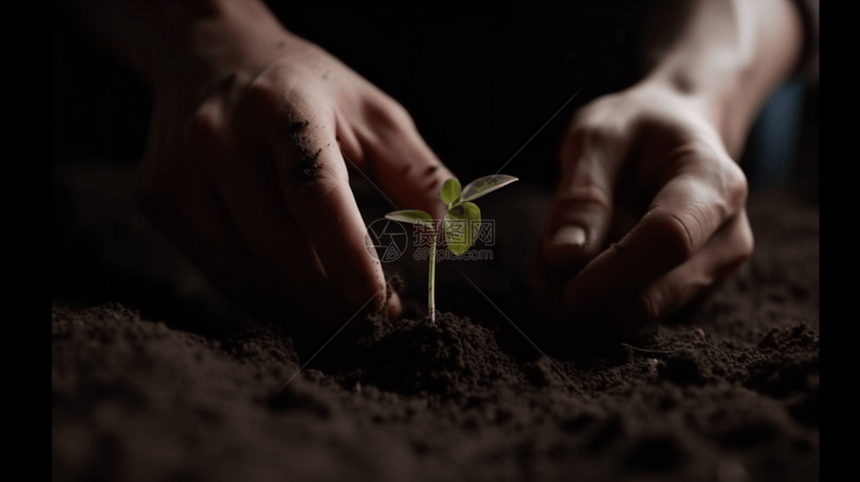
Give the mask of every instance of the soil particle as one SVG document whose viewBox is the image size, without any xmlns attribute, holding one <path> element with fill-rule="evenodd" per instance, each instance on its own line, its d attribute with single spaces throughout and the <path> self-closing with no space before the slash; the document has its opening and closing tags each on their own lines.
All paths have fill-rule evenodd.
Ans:
<svg viewBox="0 0 860 482">
<path fill-rule="evenodd" d="M 819 419 L 820 404 L 819 399 L 819 384 L 817 382 L 806 391 L 789 402 L 788 408 L 791 415 L 796 421 L 810 427 L 819 427 Z"/>
<path fill-rule="evenodd" d="M 269 408 L 277 411 L 303 409 L 309 410 L 322 418 L 329 418 L 333 411 L 332 404 L 330 400 L 330 396 L 321 390 L 318 386 L 309 383 L 299 376 L 296 376 L 273 397 L 269 401 Z"/>
<path fill-rule="evenodd" d="M 679 385 L 688 385 L 692 384 L 699 385 L 704 384 L 710 377 L 711 373 L 709 364 L 701 352 L 694 350 L 683 350 L 667 356 L 665 362 L 658 365 L 658 372 L 662 378 Z"/>
<path fill-rule="evenodd" d="M 804 323 L 796 325 L 771 329 L 758 344 L 759 354 L 748 367 L 749 378 L 746 383 L 747 387 L 777 398 L 783 399 L 799 394 L 810 393 L 817 389 L 819 381 L 819 338 L 817 333 Z"/>
<path fill-rule="evenodd" d="M 284 129 L 291 138 L 295 146 L 297 159 L 297 163 L 293 170 L 294 175 L 298 180 L 300 185 L 300 189 L 303 194 L 307 194 L 312 188 L 318 176 L 322 166 L 317 160 L 322 150 L 321 148 L 314 152 L 306 132 L 310 125 L 307 120 L 302 120 L 291 114 Z"/>
<path fill-rule="evenodd" d="M 671 470 L 681 465 L 687 457 L 686 451 L 677 438 L 668 434 L 644 436 L 635 442 L 624 457 L 622 464 L 628 470 L 638 470 L 648 472 L 659 472 Z"/>
<path fill-rule="evenodd" d="M 400 292 L 404 289 L 404 281 L 402 277 L 398 274 L 390 276 L 386 273 L 386 279 L 388 279 L 386 287 L 386 297 L 390 298 L 393 293 Z"/>
<path fill-rule="evenodd" d="M 420 392 L 443 394 L 449 396 L 461 394 L 476 386 L 488 386 L 502 379 L 510 378 L 513 365 L 507 357 L 498 350 L 493 334 L 486 328 L 472 323 L 468 318 L 460 319 L 448 313 L 439 313 L 434 324 L 427 319 L 407 320 L 379 325 L 376 335 L 361 342 L 360 351 L 366 363 L 368 381 L 387 389 L 412 394 Z"/>
<path fill-rule="evenodd" d="M 746 449 L 765 444 L 773 440 L 777 435 L 777 430 L 775 426 L 772 422 L 765 420 L 756 420 L 740 424 L 720 433 L 715 437 L 724 447 L 732 449 Z"/>
<path fill-rule="evenodd" d="M 594 414 L 584 413 L 574 417 L 562 419 L 559 423 L 559 428 L 565 432 L 576 433 L 581 432 L 593 424 L 598 419 Z"/>
<path fill-rule="evenodd" d="M 604 450 L 623 435 L 624 431 L 622 421 L 620 416 L 616 415 L 606 419 L 591 436 L 585 448 L 591 452 L 598 452 Z"/>
<path fill-rule="evenodd" d="M 817 218 L 801 208 L 786 210 L 781 199 L 765 212 L 751 198 L 749 212 L 758 241 L 752 264 L 701 302 L 697 308 L 658 325 L 626 347 L 579 333 L 561 335 L 541 331 L 535 312 L 507 313 L 550 358 L 540 353 L 492 309 L 468 318 L 442 310 L 433 325 L 426 317 L 426 300 L 402 295 L 406 282 L 425 287 L 426 270 L 416 279 L 392 280 L 387 291 L 400 293 L 405 317 L 397 322 L 376 316 L 361 337 L 323 330 L 312 342 L 295 334 L 310 323 L 299 313 L 290 312 L 273 321 L 247 320 L 213 331 L 205 311 L 131 310 L 109 298 L 85 307 L 71 307 L 55 299 L 52 305 L 52 474 L 56 480 L 281 480 L 287 473 L 292 480 L 554 480 L 635 481 L 739 480 L 728 475 L 742 473 L 746 480 L 798 481 L 819 480 L 820 410 L 817 237 Z M 127 289 L 141 304 L 152 296 L 147 284 L 136 284 Z M 804 297 L 790 296 L 790 282 L 808 290 Z M 299 121 L 296 134 L 310 127 Z M 75 277 L 60 286 L 84 282 Z M 302 372 L 281 388 L 309 360 Z M 802 248 L 782 249 L 789 242 Z"/>
<path fill-rule="evenodd" d="M 542 357 L 541 359 L 529 365 L 526 372 L 526 375 L 533 386 L 540 388 L 549 386 L 557 382 L 558 376 L 555 372 L 551 361 L 545 357 Z"/>
<path fill-rule="evenodd" d="M 783 327 L 771 329 L 758 344 L 759 350 L 775 350 L 783 352 L 789 352 L 804 351 L 810 348 L 817 348 L 819 341 L 818 334 L 805 323 L 801 323 L 790 327 Z"/>
</svg>

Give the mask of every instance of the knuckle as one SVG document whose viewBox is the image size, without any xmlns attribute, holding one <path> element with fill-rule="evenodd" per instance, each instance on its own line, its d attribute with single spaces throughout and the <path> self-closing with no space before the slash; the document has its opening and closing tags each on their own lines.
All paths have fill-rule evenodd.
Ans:
<svg viewBox="0 0 860 482">
<path fill-rule="evenodd" d="M 298 120 L 305 118 L 301 113 L 313 111 L 313 107 L 307 96 L 302 93 L 299 86 L 290 86 L 287 91 L 270 80 L 258 79 L 248 86 L 234 110 L 234 116 L 239 124 L 257 127 L 269 123 L 279 131 L 289 131 Z M 240 129 L 242 125 L 237 125 Z"/>
<path fill-rule="evenodd" d="M 684 165 L 693 172 L 703 188 L 713 192 L 722 205 L 720 207 L 723 220 L 736 212 L 745 204 L 748 193 L 748 181 L 741 167 L 724 153 L 719 151 L 703 141 L 699 141 L 687 145 L 677 151 L 677 161 L 680 165 Z"/>
<path fill-rule="evenodd" d="M 578 138 L 584 148 L 601 149 L 605 149 L 616 145 L 622 138 L 622 133 L 619 127 L 606 122 L 590 121 L 582 121 L 574 124 L 570 132 L 573 137 Z"/>
<path fill-rule="evenodd" d="M 189 118 L 185 127 L 186 138 L 192 142 L 203 142 L 208 143 L 219 140 L 222 137 L 223 123 L 218 114 L 211 109 L 207 108 L 202 108 Z"/>
<path fill-rule="evenodd" d="M 741 265 L 747 262 L 751 258 L 755 248 L 755 243 L 753 234 L 748 222 L 744 221 L 740 232 L 737 237 L 738 238 L 735 244 L 737 251 L 735 257 L 734 264 Z"/>
<path fill-rule="evenodd" d="M 410 113 L 398 102 L 392 102 L 387 109 L 387 120 L 397 126 L 414 127 L 414 120 Z"/>
<path fill-rule="evenodd" d="M 617 93 L 607 94 L 595 99 L 580 108 L 575 117 L 575 122 L 586 122 L 590 119 L 598 118 L 603 112 L 610 111 L 615 111 L 623 101 L 623 96 Z"/>
<path fill-rule="evenodd" d="M 732 162 L 725 183 L 726 197 L 730 205 L 736 209 L 743 207 L 746 202 L 748 194 L 748 182 L 746 177 L 741 168 L 736 164 Z"/>
<path fill-rule="evenodd" d="M 603 162 L 601 160 L 617 158 L 625 144 L 625 137 L 624 126 L 612 119 L 595 119 L 587 118 L 573 123 L 563 141 L 564 155 L 560 156 L 562 160 L 567 159 L 574 160 L 578 163 L 583 162 Z M 563 166 L 563 168 L 573 166 Z"/>
<path fill-rule="evenodd" d="M 415 123 L 410 113 L 398 102 L 385 96 L 378 98 L 372 98 L 367 103 L 366 107 L 368 116 L 373 124 L 377 125 L 382 132 L 389 131 L 397 131 L 410 130 L 415 128 Z"/>
<path fill-rule="evenodd" d="M 559 193 L 558 199 L 556 205 L 559 210 L 564 211 L 576 205 L 583 204 L 590 204 L 604 211 L 608 212 L 611 208 L 611 195 L 607 189 L 596 183 L 584 180 L 568 187 Z"/>
<path fill-rule="evenodd" d="M 263 107 L 278 106 L 281 100 L 278 92 L 267 78 L 261 77 L 250 83 L 246 88 L 245 94 L 243 96 L 243 100 L 247 102 L 252 106 L 257 107 Z"/>
<path fill-rule="evenodd" d="M 696 242 L 692 234 L 692 224 L 695 224 L 695 220 L 689 220 L 685 219 L 680 215 L 672 212 L 664 208 L 653 208 L 650 213 L 652 217 L 651 221 L 657 231 L 660 242 L 665 248 L 665 252 L 670 255 L 677 265 L 689 260 L 694 255 L 696 248 Z M 689 217 L 694 217 L 691 213 Z"/>
</svg>

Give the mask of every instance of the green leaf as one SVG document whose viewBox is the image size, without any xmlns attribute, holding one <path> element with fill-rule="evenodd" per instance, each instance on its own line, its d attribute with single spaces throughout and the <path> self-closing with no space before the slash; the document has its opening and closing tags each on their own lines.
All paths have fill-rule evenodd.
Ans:
<svg viewBox="0 0 860 482">
<path fill-rule="evenodd" d="M 409 209 L 407 210 L 401 210 L 389 213 L 385 216 L 387 219 L 414 224 L 421 224 L 431 226 L 434 224 L 431 215 L 420 210 Z"/>
<path fill-rule="evenodd" d="M 444 184 L 440 192 L 440 196 L 443 201 L 450 206 L 458 200 L 460 196 L 461 192 L 461 185 L 457 179 L 452 178 L 447 180 Z"/>
<path fill-rule="evenodd" d="M 452 208 L 446 213 L 444 218 L 445 236 L 446 242 L 450 250 L 459 256 L 469 249 L 473 245 L 479 231 L 481 218 L 479 207 L 475 204 L 470 202 L 466 202 Z"/>
<path fill-rule="evenodd" d="M 472 201 L 514 182 L 519 179 L 512 176 L 496 174 L 479 178 L 469 184 L 462 190 L 461 201 Z"/>
</svg>

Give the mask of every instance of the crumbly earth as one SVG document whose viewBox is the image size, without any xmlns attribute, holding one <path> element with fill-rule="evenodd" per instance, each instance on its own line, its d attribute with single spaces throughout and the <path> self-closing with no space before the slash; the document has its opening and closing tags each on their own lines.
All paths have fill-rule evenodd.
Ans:
<svg viewBox="0 0 860 482">
<path fill-rule="evenodd" d="M 103 206 L 99 200 L 81 200 L 91 174 L 65 176 L 70 214 L 55 203 L 54 289 L 52 308 L 52 475 L 56 481 L 75 480 L 534 480 L 807 481 L 819 479 L 819 219 L 817 206 L 804 205 L 783 194 L 753 196 L 748 205 L 757 243 L 754 257 L 741 273 L 706 298 L 627 345 L 609 344 L 587 350 L 588 342 L 552 339 L 528 328 L 527 310 L 510 317 L 549 358 L 545 357 L 490 305 L 454 288 L 437 288 L 439 320 L 435 326 L 421 317 L 422 297 L 407 305 L 407 316 L 398 323 L 377 319 L 364 337 L 337 337 L 311 360 L 319 345 L 302 347 L 285 326 L 252 320 L 210 292 L 196 274 L 159 239 L 103 220 L 122 219 L 135 226 L 135 216 L 112 203 L 114 212 L 88 218 L 80 206 Z M 147 263 L 129 258 L 129 252 L 152 254 Z M 116 248 L 124 238 L 132 251 Z M 453 309 L 471 303 L 473 311 Z M 58 227 L 64 213 L 72 220 Z"/>
<path fill-rule="evenodd" d="M 288 119 L 286 126 L 284 128 L 284 134 L 290 138 L 296 150 L 297 163 L 293 170 L 295 177 L 298 179 L 300 187 L 303 193 L 307 193 L 310 189 L 317 178 L 321 167 L 318 158 L 322 150 L 321 148 L 314 152 L 311 147 L 311 143 L 307 135 L 310 124 L 308 120 L 302 120 L 292 115 Z"/>
</svg>

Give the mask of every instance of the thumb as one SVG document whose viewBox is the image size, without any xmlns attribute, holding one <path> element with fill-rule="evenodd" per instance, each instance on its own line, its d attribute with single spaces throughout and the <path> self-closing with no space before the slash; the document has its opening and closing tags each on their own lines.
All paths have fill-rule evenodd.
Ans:
<svg viewBox="0 0 860 482">
<path fill-rule="evenodd" d="M 552 271 L 565 271 L 582 267 L 604 249 L 607 243 L 613 211 L 613 189 L 623 156 L 623 144 L 607 135 L 596 132 L 575 128 L 567 133 L 560 152 L 561 178 L 552 203 L 545 228 L 542 249 L 544 261 Z"/>
</svg>

